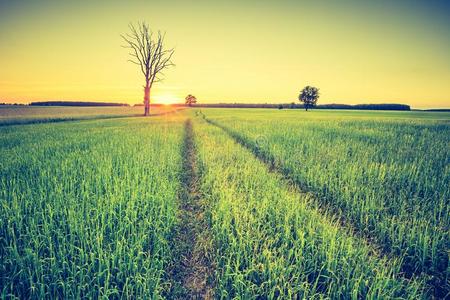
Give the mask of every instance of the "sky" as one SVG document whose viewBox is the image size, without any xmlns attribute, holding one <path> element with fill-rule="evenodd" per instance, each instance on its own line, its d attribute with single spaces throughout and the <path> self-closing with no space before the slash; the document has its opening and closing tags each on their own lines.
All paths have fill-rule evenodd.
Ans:
<svg viewBox="0 0 450 300">
<path fill-rule="evenodd" d="M 361 0 L 309 1 L 267 0 L 227 1 L 108 1 L 0 0 L 0 102 L 17 102 L 24 103 L 43 100 L 73 100 L 142 103 L 144 79 L 137 66 L 127 62 L 128 54 L 120 35 L 126 33 L 130 22 L 146 21 L 154 31 L 161 30 L 166 32 L 166 46 L 176 48 L 172 61 L 177 65 L 165 72 L 165 81 L 153 85 L 151 93 L 151 102 L 182 102 L 187 93 L 195 95 L 200 103 L 234 102 L 247 103 L 282 103 L 298 101 L 298 93 L 306 84 L 320 88 L 319 103 L 404 103 L 416 108 L 450 108 L 450 1 L 426 0 L 368 1 Z"/>
</svg>

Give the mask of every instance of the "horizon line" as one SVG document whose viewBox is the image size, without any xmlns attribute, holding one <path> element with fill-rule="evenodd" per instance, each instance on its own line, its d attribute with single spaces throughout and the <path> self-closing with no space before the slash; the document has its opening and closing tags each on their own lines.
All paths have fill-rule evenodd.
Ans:
<svg viewBox="0 0 450 300">
<path fill-rule="evenodd" d="M 0 100 L 0 105 L 16 105 L 31 106 L 32 103 L 47 102 L 70 102 L 93 103 L 102 103 L 121 104 L 132 107 L 137 106 L 143 105 L 143 102 L 138 102 L 132 103 L 120 101 L 105 101 L 83 100 L 40 100 L 28 102 L 20 102 L 8 100 Z M 352 106 L 359 105 L 376 105 L 387 104 L 406 105 L 413 109 L 450 109 L 450 106 L 413 106 L 409 104 L 405 103 L 397 102 L 361 102 L 354 104 L 343 103 L 335 102 L 324 102 L 316 105 L 348 105 Z M 289 104 L 293 103 L 297 105 L 301 105 L 300 101 L 273 102 L 213 102 L 207 101 L 209 102 L 198 103 L 196 104 L 205 105 L 210 105 L 208 104 L 217 105 L 260 105 L 270 105 Z M 186 104 L 183 102 L 168 103 L 158 102 L 153 102 L 150 104 L 157 105 L 181 105 Z"/>
</svg>

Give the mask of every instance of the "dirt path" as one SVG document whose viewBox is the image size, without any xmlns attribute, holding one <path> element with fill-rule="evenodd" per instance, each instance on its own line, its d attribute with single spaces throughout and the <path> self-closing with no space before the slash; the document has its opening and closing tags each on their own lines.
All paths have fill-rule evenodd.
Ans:
<svg viewBox="0 0 450 300">
<path fill-rule="evenodd" d="M 205 210 L 199 190 L 199 180 L 193 129 L 191 120 L 189 118 L 185 124 L 185 132 L 183 149 L 182 190 L 180 197 L 179 223 L 175 231 L 173 239 L 174 253 L 175 261 L 169 273 L 172 279 L 172 287 L 168 298 L 183 299 L 213 299 L 212 276 L 213 272 L 213 268 L 208 257 L 211 255 L 211 240 L 207 222 L 204 217 Z"/>
</svg>

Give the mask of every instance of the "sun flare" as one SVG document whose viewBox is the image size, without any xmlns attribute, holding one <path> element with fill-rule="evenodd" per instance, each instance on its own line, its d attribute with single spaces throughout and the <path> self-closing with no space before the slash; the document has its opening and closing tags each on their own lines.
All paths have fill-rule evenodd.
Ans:
<svg viewBox="0 0 450 300">
<path fill-rule="evenodd" d="M 160 95 L 155 95 L 152 100 L 153 100 L 153 102 L 157 104 L 170 105 L 176 104 L 182 102 L 181 98 L 178 97 L 174 95 L 168 94 L 162 94 Z"/>
</svg>

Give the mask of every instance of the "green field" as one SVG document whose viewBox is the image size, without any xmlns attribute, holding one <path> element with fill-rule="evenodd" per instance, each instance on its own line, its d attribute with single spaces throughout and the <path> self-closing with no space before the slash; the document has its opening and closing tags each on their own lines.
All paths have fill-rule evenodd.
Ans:
<svg viewBox="0 0 450 300">
<path fill-rule="evenodd" d="M 72 121 L 96 119 L 102 119 L 138 116 L 143 114 L 143 107 L 79 107 L 57 106 L 53 107 L 37 106 L 0 106 L 0 126 L 44 123 L 53 122 Z M 167 106 L 157 106 L 152 109 L 152 115 L 166 113 L 173 110 L 174 108 Z"/>
<path fill-rule="evenodd" d="M 126 110 L 113 113 L 97 108 L 94 115 L 79 110 L 75 118 L 96 118 L 91 120 L 61 120 L 57 123 L 11 125 L 26 120 L 56 120 L 62 112 L 45 107 L 42 112 L 6 116 L 8 124 L 0 127 L 0 298 L 115 298 L 324 299 L 420 299 L 445 298 L 450 295 L 450 187 L 450 113 L 420 112 L 316 111 L 256 109 L 190 109 L 150 118 L 130 117 L 104 119 L 104 116 L 129 114 Z"/>
</svg>

